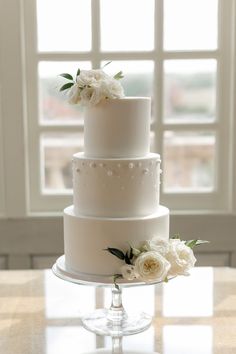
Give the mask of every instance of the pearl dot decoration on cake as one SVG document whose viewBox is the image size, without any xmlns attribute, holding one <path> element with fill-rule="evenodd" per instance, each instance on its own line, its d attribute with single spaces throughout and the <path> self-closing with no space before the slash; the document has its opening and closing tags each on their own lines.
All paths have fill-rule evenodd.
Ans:
<svg viewBox="0 0 236 354">
<path fill-rule="evenodd" d="M 79 167 L 78 169 L 77 167 L 76 172 L 80 173 L 81 171 Z"/>
<path fill-rule="evenodd" d="M 129 169 L 133 169 L 135 165 L 134 166 L 134 162 L 133 164 L 132 162 L 128 164 Z"/>
<path fill-rule="evenodd" d="M 143 174 L 146 175 L 149 173 L 149 169 L 148 168 L 144 168 L 146 169 L 143 169 Z"/>
<path fill-rule="evenodd" d="M 95 168 L 96 167 L 96 163 L 95 162 L 91 162 L 89 166 L 92 168 Z"/>
<path fill-rule="evenodd" d="M 112 170 L 108 170 L 107 173 L 107 174 L 110 178 L 113 174 L 113 171 Z"/>
<path fill-rule="evenodd" d="M 117 165 L 118 168 L 121 168 L 121 164 L 119 162 Z"/>
</svg>

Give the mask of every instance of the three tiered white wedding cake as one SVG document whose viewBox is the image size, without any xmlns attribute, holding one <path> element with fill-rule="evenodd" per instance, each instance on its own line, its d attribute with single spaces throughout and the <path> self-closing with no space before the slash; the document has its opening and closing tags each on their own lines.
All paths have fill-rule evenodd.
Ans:
<svg viewBox="0 0 236 354">
<path fill-rule="evenodd" d="M 97 104 L 86 109 L 84 125 L 84 152 L 75 154 L 73 158 L 73 187 L 74 205 L 64 209 L 64 241 L 66 266 L 68 270 L 85 275 L 108 276 L 120 273 L 120 268 L 123 263 L 120 259 L 104 251 L 109 246 L 125 250 L 129 245 L 133 246 L 144 240 L 151 240 L 155 235 L 165 239 L 169 239 L 169 209 L 159 204 L 160 184 L 160 156 L 155 153 L 150 153 L 150 112 L 151 102 L 150 98 L 143 97 L 138 98 L 126 97 L 128 98 L 104 99 Z"/>
</svg>

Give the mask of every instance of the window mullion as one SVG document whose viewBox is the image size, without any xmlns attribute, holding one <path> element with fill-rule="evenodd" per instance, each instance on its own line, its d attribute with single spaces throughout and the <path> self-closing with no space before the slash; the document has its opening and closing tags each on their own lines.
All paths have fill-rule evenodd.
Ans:
<svg viewBox="0 0 236 354">
<path fill-rule="evenodd" d="M 3 154 L 3 133 L 2 114 L 2 93 L 0 88 L 0 171 L 4 171 Z M 5 197 L 4 178 L 4 174 L 2 173 L 0 173 L 0 216 L 4 215 L 5 213 Z M 1 82 L 0 87 L 2 87 L 2 83 Z"/>
<path fill-rule="evenodd" d="M 155 3 L 155 37 L 154 35 L 155 42 L 155 46 L 154 69 L 154 82 L 153 95 L 155 104 L 154 115 L 154 119 L 155 123 L 154 127 L 155 133 L 154 149 L 162 156 L 162 129 L 159 128 L 162 126 L 163 96 L 163 59 L 162 61 L 163 55 L 163 0 L 157 0 Z"/>
<path fill-rule="evenodd" d="M 235 214 L 236 212 L 236 185 L 234 182 L 236 179 L 236 109 L 235 105 L 236 89 L 236 38 L 236 3 L 234 2 L 232 6 L 232 14 L 234 21 L 233 20 L 232 31 L 232 42 L 231 40 L 232 46 L 232 71 L 231 98 L 231 127 L 230 125 L 232 138 L 231 153 L 230 153 L 232 164 L 232 173 L 230 174 L 231 178 L 232 179 L 228 182 L 232 184 L 232 210 Z"/>
<path fill-rule="evenodd" d="M 100 65 L 100 56 L 99 58 L 101 37 L 100 30 L 100 0 L 93 1 L 93 0 L 91 2 L 92 27 L 92 68 L 98 68 Z"/>
<path fill-rule="evenodd" d="M 81 124 L 63 124 L 52 124 L 50 125 L 41 125 L 36 128 L 38 134 L 43 133 L 50 133 L 52 132 L 59 133 L 63 132 L 68 133 L 78 133 L 83 132 L 83 125 Z"/>
<path fill-rule="evenodd" d="M 4 156 L 4 173 L 5 209 L 5 214 L 9 217 L 16 217 L 25 216 L 26 212 L 26 195 L 25 191 L 26 187 L 25 178 L 25 155 L 24 132 L 24 102 L 22 86 L 23 79 L 22 70 L 23 63 L 21 41 L 22 30 L 21 13 L 21 2 L 15 0 L 11 2 L 11 6 L 6 0 L 1 3 L 0 24 L 0 32 L 1 36 L 0 40 L 1 82 L 3 88 L 1 92 L 2 114 L 2 122 L 3 132 L 2 141 Z M 6 28 L 11 30 L 6 32 Z"/>
<path fill-rule="evenodd" d="M 220 54 L 219 50 L 208 50 L 210 51 L 205 50 L 203 51 L 167 51 L 163 52 L 163 58 L 166 59 L 213 59 L 211 58 L 216 59 L 218 58 Z"/>
<path fill-rule="evenodd" d="M 233 61 L 233 55 L 231 47 L 232 37 L 232 27 L 234 22 L 233 7 L 233 1 L 229 1 L 219 0 L 219 17 L 218 21 L 219 25 L 218 32 L 218 43 L 220 55 L 218 61 L 217 95 L 217 116 L 219 125 L 216 148 L 218 153 L 216 155 L 217 159 L 216 163 L 218 182 L 218 189 L 221 200 L 222 207 L 232 209 L 232 189 L 233 185 L 232 174 L 228 172 L 232 169 L 233 159 L 233 152 L 231 147 L 233 144 L 233 129 L 230 128 L 230 107 L 232 104 L 230 101 L 230 91 L 232 79 Z"/>
<path fill-rule="evenodd" d="M 187 131 L 185 130 L 192 131 L 204 131 L 217 130 L 219 125 L 218 122 L 214 121 L 216 122 L 202 123 L 167 123 L 163 123 L 160 129 L 164 130 L 183 131 Z"/>
</svg>

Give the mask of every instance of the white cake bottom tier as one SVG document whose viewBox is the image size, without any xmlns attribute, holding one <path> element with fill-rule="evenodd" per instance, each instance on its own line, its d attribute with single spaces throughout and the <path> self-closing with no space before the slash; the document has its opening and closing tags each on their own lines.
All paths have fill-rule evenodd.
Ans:
<svg viewBox="0 0 236 354">
<path fill-rule="evenodd" d="M 82 153 L 78 153 L 73 156 L 73 189 L 75 214 L 78 215 L 119 218 L 124 217 L 138 217 L 150 215 L 157 211 L 159 203 L 160 165 L 160 155 L 153 153 L 148 154 L 144 157 L 119 159 L 104 159 L 88 158 Z"/>
<path fill-rule="evenodd" d="M 158 211 L 150 216 L 139 218 L 96 218 L 92 217 L 76 216 L 74 212 L 74 207 L 70 206 L 64 210 L 64 244 L 66 265 L 69 270 L 83 274 L 105 276 L 112 275 L 120 272 L 120 267 L 124 262 L 104 250 L 108 247 L 113 247 L 118 248 L 124 251 L 128 250 L 129 244 L 135 247 L 143 240 L 150 239 L 154 236 L 158 236 L 167 239 L 169 238 L 169 209 L 160 205 Z"/>
</svg>

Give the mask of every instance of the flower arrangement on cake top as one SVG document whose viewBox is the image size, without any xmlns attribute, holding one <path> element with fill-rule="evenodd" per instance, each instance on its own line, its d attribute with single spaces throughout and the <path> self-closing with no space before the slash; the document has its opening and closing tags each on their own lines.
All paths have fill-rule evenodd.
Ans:
<svg viewBox="0 0 236 354">
<path fill-rule="evenodd" d="M 102 69 L 82 70 L 78 69 L 75 78 L 71 75 L 67 73 L 59 74 L 63 77 L 69 81 L 63 85 L 60 89 L 61 92 L 67 90 L 69 98 L 68 100 L 70 104 L 80 104 L 87 107 L 94 106 L 104 99 L 113 99 L 120 98 L 124 97 L 124 91 L 122 86 L 119 80 L 123 78 L 123 74 L 121 70 L 116 74 L 113 77 L 105 73 Z M 109 64 L 109 61 L 105 66 Z"/>
<path fill-rule="evenodd" d="M 209 242 L 202 240 L 194 240 L 184 241 L 179 238 L 179 236 L 176 236 L 167 240 L 160 237 L 154 237 L 150 240 L 146 240 L 142 242 L 136 247 L 130 246 L 129 250 L 125 252 L 119 249 L 109 247 L 105 250 L 120 259 L 124 261 L 124 265 L 121 266 L 120 271 L 122 273 L 114 275 L 114 281 L 116 284 L 116 279 L 121 278 L 130 281 L 137 279 L 138 281 L 151 282 L 157 282 L 168 281 L 168 279 L 179 275 L 189 275 L 189 270 L 195 265 L 196 259 L 193 252 L 193 248 L 198 245 Z"/>
</svg>

